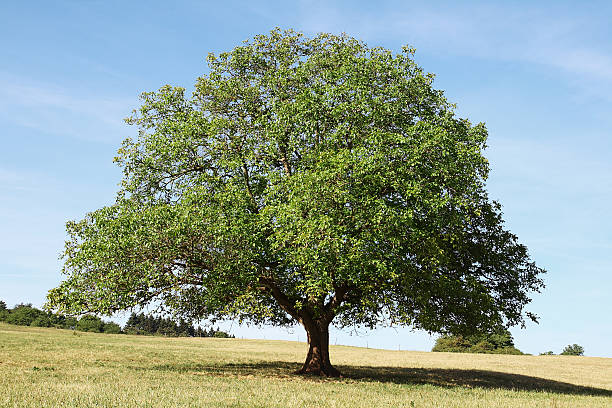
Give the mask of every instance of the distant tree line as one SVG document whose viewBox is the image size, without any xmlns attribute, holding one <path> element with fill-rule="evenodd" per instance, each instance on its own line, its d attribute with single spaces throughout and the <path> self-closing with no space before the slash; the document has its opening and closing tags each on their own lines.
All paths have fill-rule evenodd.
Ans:
<svg viewBox="0 0 612 408">
<path fill-rule="evenodd" d="M 125 333 L 129 334 L 173 336 L 233 338 L 235 337 L 219 329 L 196 327 L 182 319 L 177 322 L 169 318 L 157 317 L 150 315 L 132 313 L 123 329 L 120 325 L 114 322 L 105 321 L 96 316 L 86 315 L 80 318 L 47 312 L 33 307 L 31 303 L 26 304 L 22 303 L 17 305 L 13 309 L 9 309 L 4 301 L 0 301 L 0 321 L 15 325 L 39 327 L 51 327 L 89 332 L 117 334 Z"/>
<path fill-rule="evenodd" d="M 165 318 L 149 315 L 132 313 L 123 329 L 126 334 L 147 335 L 179 336 L 200 337 L 234 338 L 234 336 L 220 330 L 211 328 L 208 330 L 199 326 L 195 327 L 182 319 L 177 322 L 169 318 Z"/>
</svg>

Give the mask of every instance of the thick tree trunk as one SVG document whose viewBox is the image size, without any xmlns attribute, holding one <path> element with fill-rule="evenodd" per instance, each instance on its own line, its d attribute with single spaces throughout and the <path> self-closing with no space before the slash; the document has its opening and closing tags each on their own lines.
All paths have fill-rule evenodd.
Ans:
<svg viewBox="0 0 612 408">
<path fill-rule="evenodd" d="M 304 364 L 302 368 L 298 373 L 332 377 L 341 377 L 341 373 L 331 364 L 329 356 L 329 333 L 328 324 L 315 323 L 311 325 L 304 324 L 307 334 L 309 346 L 309 350 Z"/>
</svg>

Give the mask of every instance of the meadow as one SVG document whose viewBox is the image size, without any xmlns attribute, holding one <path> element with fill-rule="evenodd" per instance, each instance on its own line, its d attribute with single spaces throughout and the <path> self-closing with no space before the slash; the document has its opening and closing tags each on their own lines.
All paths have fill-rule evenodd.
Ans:
<svg viewBox="0 0 612 408">
<path fill-rule="evenodd" d="M 331 346 L 332 361 L 346 376 L 340 379 L 326 379 L 294 375 L 306 354 L 307 344 L 297 342 L 204 338 L 171 338 L 85 333 L 59 329 L 22 327 L 0 323 L 0 407 L 178 407 L 195 406 L 218 407 L 566 407 L 612 407 L 612 359 L 591 357 L 490 355 L 377 350 L 343 346 Z"/>
</svg>

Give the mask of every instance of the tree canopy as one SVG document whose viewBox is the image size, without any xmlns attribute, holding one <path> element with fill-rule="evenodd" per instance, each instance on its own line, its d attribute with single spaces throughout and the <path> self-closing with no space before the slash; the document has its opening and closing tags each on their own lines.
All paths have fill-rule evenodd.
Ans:
<svg viewBox="0 0 612 408">
<path fill-rule="evenodd" d="M 302 372 L 339 375 L 328 359 L 329 324 L 339 326 L 393 324 L 444 333 L 468 333 L 524 323 L 529 295 L 542 288 L 541 270 L 530 260 L 527 249 L 504 226 L 500 204 L 489 199 L 484 185 L 490 168 L 483 154 L 487 137 L 486 127 L 457 117 L 442 91 L 433 88 L 433 75 L 425 73 L 413 60 L 413 50 L 407 47 L 397 54 L 382 48 L 374 48 L 346 35 L 319 34 L 311 39 L 295 31 L 275 29 L 268 35 L 260 35 L 228 52 L 208 56 L 209 72 L 197 79 L 193 93 L 187 96 L 184 88 L 168 86 L 142 94 L 142 105 L 127 121 L 140 129 L 137 138 L 125 140 L 115 160 L 125 173 L 115 203 L 67 224 L 69 238 L 63 255 L 65 280 L 48 294 L 48 307 L 70 313 L 95 312 L 106 314 L 154 302 L 186 318 L 231 318 L 278 325 L 303 324 L 311 346 Z"/>
</svg>

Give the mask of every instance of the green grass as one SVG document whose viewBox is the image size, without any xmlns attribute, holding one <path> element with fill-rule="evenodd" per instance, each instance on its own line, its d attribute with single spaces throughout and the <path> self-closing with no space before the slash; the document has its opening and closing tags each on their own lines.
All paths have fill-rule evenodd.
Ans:
<svg viewBox="0 0 612 408">
<path fill-rule="evenodd" d="M 305 356 L 306 344 L 293 342 L 203 338 L 168 338 L 85 333 L 62 330 L 13 326 L 0 323 L 0 407 L 177 407 L 182 406 L 233 407 L 570 407 L 612 407 L 612 359 L 591 357 L 484 355 L 375 350 L 341 346 L 332 347 L 332 361 L 347 377 L 340 379 L 324 379 L 294 375 Z"/>
</svg>

